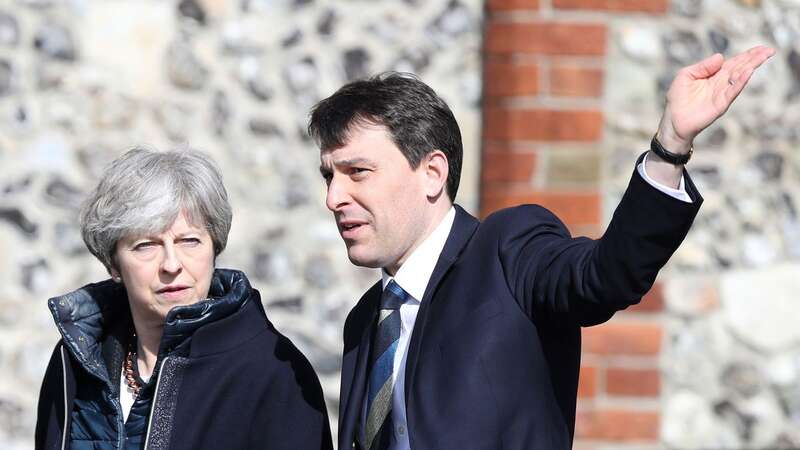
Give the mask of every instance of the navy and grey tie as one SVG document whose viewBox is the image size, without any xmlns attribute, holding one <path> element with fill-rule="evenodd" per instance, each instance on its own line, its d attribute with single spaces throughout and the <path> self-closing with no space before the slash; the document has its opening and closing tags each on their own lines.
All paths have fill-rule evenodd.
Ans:
<svg viewBox="0 0 800 450">
<path fill-rule="evenodd" d="M 392 279 L 387 285 L 382 294 L 378 322 L 373 341 L 369 364 L 369 372 L 366 422 L 364 426 L 365 449 L 372 450 L 384 449 L 388 447 L 391 435 L 391 413 L 394 381 L 393 376 L 394 357 L 396 352 L 401 328 L 400 306 L 405 302 L 409 295 Z"/>
</svg>

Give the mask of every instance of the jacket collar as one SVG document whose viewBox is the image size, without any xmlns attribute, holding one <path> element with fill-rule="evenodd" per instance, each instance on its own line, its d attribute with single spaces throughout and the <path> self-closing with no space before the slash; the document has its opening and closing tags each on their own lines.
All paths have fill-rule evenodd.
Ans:
<svg viewBox="0 0 800 450">
<path fill-rule="evenodd" d="M 420 348 L 424 335 L 426 323 L 429 317 L 428 311 L 435 300 L 435 294 L 442 280 L 456 262 L 459 256 L 464 249 L 479 226 L 480 222 L 456 204 L 456 217 L 452 228 L 429 282 L 414 325 L 406 358 L 406 372 L 405 395 L 407 410 L 409 412 L 409 393 L 417 363 Z"/>
<path fill-rule="evenodd" d="M 444 276 L 456 261 L 478 227 L 480 223 L 477 219 L 464 210 L 461 206 L 454 204 L 455 212 L 455 218 L 449 234 L 431 275 L 421 299 L 423 303 L 431 301 L 434 294 Z M 372 316 L 377 314 L 382 289 L 371 289 L 365 295 L 368 299 L 369 311 Z M 415 333 L 419 325 L 415 325 Z M 384 282 L 380 282 L 381 288 Z"/>
<path fill-rule="evenodd" d="M 171 309 L 167 314 L 159 350 L 159 357 L 169 354 L 187 355 L 193 336 L 198 329 L 206 325 L 220 320 L 231 315 L 242 308 L 250 298 L 252 289 L 244 273 L 239 271 L 224 269 L 216 269 L 209 290 L 209 298 L 190 305 L 179 306 Z"/>
<path fill-rule="evenodd" d="M 366 370 L 370 348 L 370 341 L 372 326 L 377 317 L 377 307 L 382 291 L 382 283 L 378 280 L 363 296 L 348 318 L 348 323 L 345 327 L 345 347 L 343 353 L 339 411 L 339 449 L 350 449 L 358 432 L 358 423 L 366 386 Z M 357 338 L 351 339 L 347 336 L 354 331 L 361 334 Z"/>
<path fill-rule="evenodd" d="M 48 306 L 66 346 L 76 359 L 89 373 L 112 385 L 117 381 L 109 373 L 103 343 L 111 336 L 119 346 L 132 331 L 132 321 L 126 292 L 123 286 L 109 279 L 98 283 L 92 283 L 67 294 L 49 299 Z M 212 278 L 208 299 L 189 305 L 173 308 L 167 315 L 159 353 L 159 358 L 165 353 L 177 351 L 185 354 L 188 350 L 193 335 L 199 328 L 229 316 L 244 307 L 251 295 L 252 290 L 244 274 L 239 271 L 216 269 Z"/>
<path fill-rule="evenodd" d="M 455 207 L 451 206 L 440 222 L 428 236 L 413 251 L 393 276 L 389 275 L 385 270 L 381 270 L 383 287 L 385 288 L 392 278 L 405 291 L 411 296 L 412 302 L 419 304 L 423 297 L 439 258 L 452 228 L 455 218 Z"/>
<path fill-rule="evenodd" d="M 364 309 L 356 308 L 353 323 L 361 335 L 357 350 L 353 353 L 346 348 L 343 362 L 340 413 L 340 447 L 349 448 L 356 436 L 358 419 L 363 401 L 363 395 L 366 384 L 366 376 L 367 358 L 371 347 L 372 325 L 374 324 L 382 291 L 382 283 L 378 282 L 367 292 L 359 303 L 365 305 Z M 454 222 L 425 290 L 412 334 L 407 355 L 405 394 L 407 404 L 406 413 L 412 412 L 408 405 L 411 382 L 415 368 L 429 308 L 439 285 L 468 243 L 478 227 L 479 221 L 458 205 L 454 205 L 456 212 Z"/>
<path fill-rule="evenodd" d="M 103 356 L 101 342 L 104 336 L 112 330 L 116 331 L 120 328 L 126 328 L 129 333 L 131 321 L 125 288 L 109 279 L 101 282 L 88 284 L 70 293 L 49 299 L 48 305 L 66 347 L 83 368 L 101 380 L 111 383 Z"/>
<path fill-rule="evenodd" d="M 444 276 L 456 261 L 458 257 L 466 246 L 477 229 L 480 223 L 477 219 L 466 212 L 463 208 L 458 205 L 454 205 L 456 214 L 452 228 L 429 281 L 423 297 L 423 302 L 428 302 L 432 300 L 433 295 Z M 417 327 L 415 324 L 415 332 Z"/>
</svg>

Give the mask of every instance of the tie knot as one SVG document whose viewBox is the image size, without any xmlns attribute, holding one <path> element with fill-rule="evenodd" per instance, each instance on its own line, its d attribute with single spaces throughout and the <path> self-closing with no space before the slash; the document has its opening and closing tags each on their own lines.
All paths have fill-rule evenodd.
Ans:
<svg viewBox="0 0 800 450">
<path fill-rule="evenodd" d="M 380 308 L 382 310 L 398 310 L 403 303 L 405 302 L 409 295 L 409 294 L 402 289 L 393 279 L 387 285 L 382 294 Z"/>
</svg>

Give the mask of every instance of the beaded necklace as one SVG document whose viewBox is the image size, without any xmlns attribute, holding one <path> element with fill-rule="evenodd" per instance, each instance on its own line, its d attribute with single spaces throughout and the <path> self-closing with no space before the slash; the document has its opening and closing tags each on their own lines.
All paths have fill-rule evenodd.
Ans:
<svg viewBox="0 0 800 450">
<path fill-rule="evenodd" d="M 138 368 L 136 363 L 135 365 L 136 353 L 134 350 L 136 344 L 135 335 L 134 336 L 133 344 L 129 346 L 126 358 L 123 366 L 125 379 L 128 386 L 133 393 L 134 398 L 138 397 L 141 387 L 140 379 L 138 375 Z"/>
</svg>

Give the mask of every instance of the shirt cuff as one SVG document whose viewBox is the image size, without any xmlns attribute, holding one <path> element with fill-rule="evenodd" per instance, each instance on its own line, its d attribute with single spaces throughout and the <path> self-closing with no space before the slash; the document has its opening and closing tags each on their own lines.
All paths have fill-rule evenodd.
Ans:
<svg viewBox="0 0 800 450">
<path fill-rule="evenodd" d="M 650 178 L 646 171 L 646 165 L 648 154 L 645 155 L 641 163 L 637 165 L 637 170 L 640 176 L 649 184 L 658 190 L 676 199 L 689 203 L 694 203 L 685 189 L 684 178 L 682 175 L 677 189 L 666 186 Z"/>
</svg>

